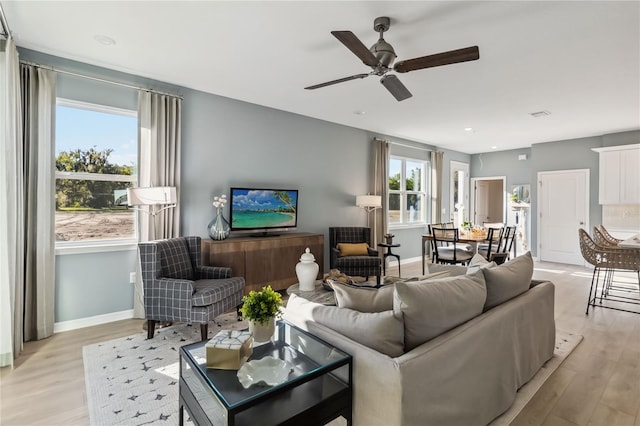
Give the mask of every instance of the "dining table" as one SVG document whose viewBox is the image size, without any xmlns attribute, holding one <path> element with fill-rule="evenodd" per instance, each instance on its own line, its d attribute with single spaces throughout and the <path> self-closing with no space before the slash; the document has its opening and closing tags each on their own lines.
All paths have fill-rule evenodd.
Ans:
<svg viewBox="0 0 640 426">
<path fill-rule="evenodd" d="M 622 241 L 618 243 L 618 247 L 636 249 L 640 249 L 640 234 L 637 234 L 633 236 Z"/>
<path fill-rule="evenodd" d="M 459 236 L 457 243 L 468 244 L 472 244 L 474 255 L 477 251 L 477 244 L 486 241 L 487 235 L 487 230 L 472 230 L 468 231 L 460 231 Z M 425 275 L 425 260 L 427 251 L 426 249 L 427 243 L 433 242 L 433 235 L 429 234 L 422 234 L 422 274 Z"/>
</svg>

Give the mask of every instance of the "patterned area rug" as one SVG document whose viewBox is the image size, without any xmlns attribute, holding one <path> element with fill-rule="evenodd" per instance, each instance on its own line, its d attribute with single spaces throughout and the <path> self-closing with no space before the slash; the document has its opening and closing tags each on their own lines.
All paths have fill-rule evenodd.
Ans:
<svg viewBox="0 0 640 426">
<path fill-rule="evenodd" d="M 513 421 L 544 383 L 578 345 L 582 341 L 583 336 L 560 330 L 556 330 L 556 344 L 553 356 L 550 360 L 546 362 L 531 380 L 521 388 L 519 389 L 514 402 L 508 410 L 489 424 L 489 426 L 507 426 Z"/>
<path fill-rule="evenodd" d="M 90 420 L 91 426 L 124 425 L 174 425 L 178 423 L 178 378 L 179 372 L 178 351 L 181 346 L 200 341 L 200 327 L 181 324 L 157 330 L 153 340 L 146 340 L 146 332 L 83 347 L 83 353 Z M 493 421 L 489 426 L 504 426 L 510 424 L 550 376 L 582 340 L 582 336 L 557 330 L 555 354 L 538 372 L 531 381 L 520 389 L 513 404 L 508 411 Z M 221 329 L 247 329 L 247 322 L 237 322 L 235 312 L 218 317 L 209 327 L 209 337 Z M 341 418 L 330 422 L 331 426 L 340 426 L 347 423 Z"/>
<path fill-rule="evenodd" d="M 153 339 L 146 340 L 146 331 L 134 335 L 82 347 L 90 422 L 92 426 L 131 425 L 178 425 L 178 402 L 179 348 L 184 345 L 200 341 L 200 325 L 179 324 L 169 327 L 157 329 Z M 209 326 L 209 338 L 213 337 L 220 329 L 247 329 L 247 321 L 237 322 L 235 311 L 219 316 Z"/>
</svg>

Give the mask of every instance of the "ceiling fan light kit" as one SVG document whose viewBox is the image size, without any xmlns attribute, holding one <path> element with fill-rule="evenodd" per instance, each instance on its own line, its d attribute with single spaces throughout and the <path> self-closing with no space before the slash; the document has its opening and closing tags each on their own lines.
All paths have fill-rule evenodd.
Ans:
<svg viewBox="0 0 640 426">
<path fill-rule="evenodd" d="M 358 74 L 306 87 L 307 90 L 312 90 L 352 80 L 365 78 L 371 75 L 381 76 L 381 83 L 399 102 L 413 96 L 398 78 L 395 74 L 388 74 L 391 70 L 400 73 L 475 60 L 479 59 L 479 46 L 474 46 L 401 61 L 393 64 L 397 56 L 392 46 L 384 40 L 383 35 L 390 27 L 390 17 L 379 17 L 374 20 L 373 29 L 379 33 L 379 40 L 369 49 L 350 31 L 332 31 L 331 34 L 335 37 L 367 66 L 371 67 L 372 71 L 367 74 Z"/>
</svg>

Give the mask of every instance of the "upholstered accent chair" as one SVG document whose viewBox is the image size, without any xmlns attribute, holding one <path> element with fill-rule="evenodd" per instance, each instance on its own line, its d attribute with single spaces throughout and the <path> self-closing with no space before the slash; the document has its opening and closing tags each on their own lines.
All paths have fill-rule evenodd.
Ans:
<svg viewBox="0 0 640 426">
<path fill-rule="evenodd" d="M 361 276 L 367 279 L 372 276 L 376 277 L 377 286 L 381 281 L 382 262 L 377 250 L 371 248 L 371 230 L 367 227 L 329 227 L 330 254 L 330 268 L 339 270 L 343 273 L 350 276 Z"/>
<path fill-rule="evenodd" d="M 201 237 L 190 236 L 139 243 L 144 293 L 145 316 L 148 321 L 148 339 L 153 338 L 157 321 L 199 323 L 201 327 L 201 339 L 207 340 L 208 323 L 217 316 L 240 306 L 244 290 L 245 282 L 244 277 L 231 277 L 231 268 L 202 266 L 201 257 Z"/>
</svg>

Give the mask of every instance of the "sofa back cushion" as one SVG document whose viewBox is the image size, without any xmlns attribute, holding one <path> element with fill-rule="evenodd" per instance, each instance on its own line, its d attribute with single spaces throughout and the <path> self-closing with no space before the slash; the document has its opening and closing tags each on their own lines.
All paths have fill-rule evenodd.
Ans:
<svg viewBox="0 0 640 426">
<path fill-rule="evenodd" d="M 529 289 L 533 272 L 533 262 L 530 251 L 522 255 L 517 257 L 501 265 L 491 268 L 482 269 L 487 287 L 487 296 L 484 308 L 485 311 L 505 302 L 523 293 Z"/>
<path fill-rule="evenodd" d="M 287 309 L 300 313 L 316 322 L 321 324 L 361 344 L 391 357 L 398 357 L 404 353 L 404 334 L 402 318 L 395 316 L 392 310 L 375 313 L 362 313 L 354 310 L 332 306 L 327 306 L 312 302 L 292 294 L 287 303 Z"/>
<path fill-rule="evenodd" d="M 473 318 L 482 313 L 486 297 L 486 289 L 484 277 L 480 271 L 474 274 L 437 279 L 426 284 L 404 283 L 400 282 L 395 284 L 394 299 L 394 311 L 398 314 L 402 314 L 404 320 L 405 350 L 409 351 L 429 340 Z"/>
<path fill-rule="evenodd" d="M 352 309 L 364 313 L 379 312 L 393 310 L 393 297 L 394 287 L 397 282 L 405 282 L 426 283 L 431 279 L 447 277 L 449 274 L 448 270 L 422 276 L 396 280 L 393 284 L 386 285 L 379 288 L 364 286 L 357 286 L 345 284 L 332 280 L 327 280 L 334 290 L 336 301 L 338 307 Z"/>
</svg>

